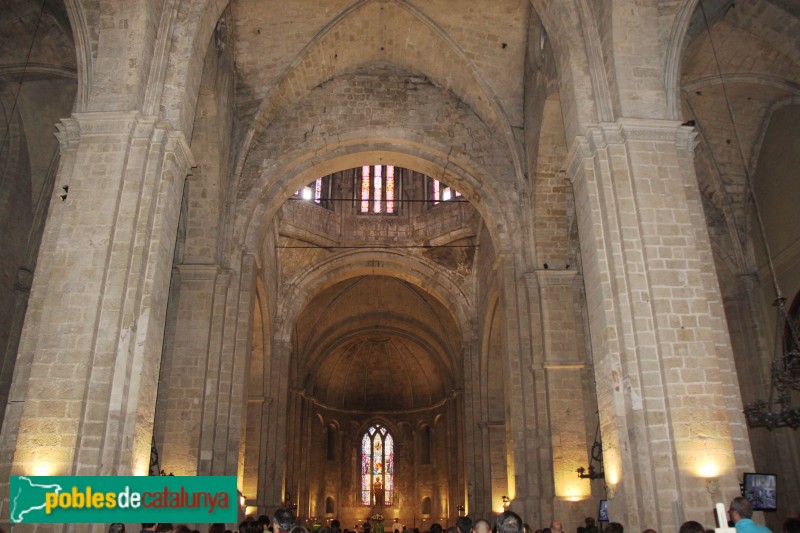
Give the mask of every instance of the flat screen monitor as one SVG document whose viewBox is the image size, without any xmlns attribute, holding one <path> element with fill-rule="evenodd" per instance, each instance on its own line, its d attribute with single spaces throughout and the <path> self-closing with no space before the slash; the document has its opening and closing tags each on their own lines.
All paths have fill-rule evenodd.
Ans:
<svg viewBox="0 0 800 533">
<path fill-rule="evenodd" d="M 609 522 L 608 509 L 608 500 L 600 500 L 599 509 L 599 516 L 598 520 L 601 522 Z"/>
<path fill-rule="evenodd" d="M 743 481 L 743 496 L 751 502 L 753 510 L 770 511 L 777 511 L 777 480 L 776 475 L 759 473 L 745 473 Z"/>
</svg>

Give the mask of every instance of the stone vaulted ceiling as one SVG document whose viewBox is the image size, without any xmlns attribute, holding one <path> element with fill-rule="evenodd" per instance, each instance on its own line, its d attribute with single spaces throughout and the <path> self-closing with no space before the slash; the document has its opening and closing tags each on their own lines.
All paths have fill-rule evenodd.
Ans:
<svg viewBox="0 0 800 533">
<path fill-rule="evenodd" d="M 310 302 L 298 320 L 295 341 L 298 357 L 297 381 L 306 393 L 325 406 L 347 410 L 377 412 L 425 408 L 437 404 L 459 385 L 455 384 L 454 356 L 460 353 L 460 333 L 454 321 L 444 307 L 421 289 L 399 279 L 383 276 L 365 276 L 341 282 L 324 291 Z"/>
</svg>

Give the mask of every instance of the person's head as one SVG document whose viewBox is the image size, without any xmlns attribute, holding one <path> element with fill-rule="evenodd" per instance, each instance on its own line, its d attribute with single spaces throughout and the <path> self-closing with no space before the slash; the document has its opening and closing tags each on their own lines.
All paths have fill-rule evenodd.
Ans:
<svg viewBox="0 0 800 533">
<path fill-rule="evenodd" d="M 440 523 L 433 523 L 430 528 L 430 533 L 442 533 L 443 529 Z"/>
<path fill-rule="evenodd" d="M 753 511 L 751 502 L 745 498 L 740 496 L 733 499 L 729 507 L 730 516 L 734 523 L 736 523 L 743 519 L 752 519 Z"/>
<path fill-rule="evenodd" d="M 295 525 L 296 518 L 294 513 L 291 509 L 279 508 L 276 511 L 273 517 L 273 527 L 276 528 L 276 533 L 279 531 L 283 533 L 290 533 Z"/>
<path fill-rule="evenodd" d="M 531 527 L 528 523 L 523 523 L 523 529 L 524 533 L 532 533 L 533 531 Z"/>
<path fill-rule="evenodd" d="M 333 521 L 332 519 L 330 526 L 331 530 L 335 533 L 341 530 L 341 527 L 340 522 L 338 519 L 334 519 Z"/>
<path fill-rule="evenodd" d="M 586 517 L 584 520 L 586 528 L 588 529 L 590 527 L 595 526 L 595 519 L 592 517 Z"/>
<path fill-rule="evenodd" d="M 621 533 L 625 532 L 623 526 L 619 523 L 615 522 L 611 522 L 607 525 L 605 529 L 605 533 Z"/>
<path fill-rule="evenodd" d="M 800 518 L 796 517 L 788 517 L 784 522 L 782 527 L 783 529 L 783 533 L 800 533 Z"/>
<path fill-rule="evenodd" d="M 142 530 L 145 531 L 156 531 L 156 523 L 142 523 Z"/>
<path fill-rule="evenodd" d="M 552 533 L 550 528 L 544 528 L 543 530 L 542 528 L 542 533 Z"/>
<path fill-rule="evenodd" d="M 171 532 L 173 528 L 174 527 L 172 523 L 162 523 L 164 524 L 159 523 L 156 527 L 155 531 L 159 533 L 171 533 Z"/>
<path fill-rule="evenodd" d="M 694 521 L 687 521 L 680 526 L 679 533 L 705 533 L 705 529 L 703 525 L 698 522 Z"/>
<path fill-rule="evenodd" d="M 563 533 L 563 525 L 561 521 L 556 519 L 553 519 L 550 525 L 550 529 L 552 533 Z"/>
<path fill-rule="evenodd" d="M 505 511 L 498 516 L 496 524 L 497 532 L 500 533 L 522 533 L 523 527 L 522 519 L 517 514 L 512 511 Z"/>
<path fill-rule="evenodd" d="M 267 529 L 270 525 L 270 520 L 268 516 L 266 515 L 260 515 L 257 520 L 257 521 L 262 527 L 262 531 L 267 531 Z"/>
<path fill-rule="evenodd" d="M 645 533 L 658 533 L 653 529 L 646 529 L 642 532 Z"/>
<path fill-rule="evenodd" d="M 491 533 L 491 526 L 487 520 L 483 519 L 479 519 L 473 523 L 473 533 Z"/>
<path fill-rule="evenodd" d="M 125 528 L 124 524 L 120 523 L 114 523 L 109 526 L 109 528 L 108 533 L 125 533 Z"/>
<path fill-rule="evenodd" d="M 263 526 L 257 521 L 251 518 L 246 520 L 239 524 L 238 533 L 263 533 Z"/>
<path fill-rule="evenodd" d="M 472 524 L 473 526 L 472 520 L 466 516 L 462 516 L 457 519 L 456 524 L 457 530 L 458 528 L 459 533 L 469 533 L 472 529 Z"/>
<path fill-rule="evenodd" d="M 192 530 L 187 527 L 189 526 L 183 525 L 177 525 L 179 526 L 175 526 L 172 530 L 172 533 L 192 533 Z"/>
<path fill-rule="evenodd" d="M 224 524 L 222 523 L 214 523 L 209 527 L 208 532 L 209 533 L 225 533 L 226 529 Z"/>
</svg>

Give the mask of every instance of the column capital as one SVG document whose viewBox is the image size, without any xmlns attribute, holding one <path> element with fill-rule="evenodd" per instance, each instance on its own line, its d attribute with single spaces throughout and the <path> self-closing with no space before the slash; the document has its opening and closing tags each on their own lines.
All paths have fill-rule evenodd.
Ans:
<svg viewBox="0 0 800 533">
<path fill-rule="evenodd" d="M 570 147 L 566 160 L 567 176 L 571 180 L 580 175 L 579 168 L 582 160 L 591 157 L 599 151 L 605 150 L 609 145 L 622 144 L 632 141 L 670 142 L 692 153 L 697 144 L 696 137 L 698 132 L 692 127 L 683 125 L 680 121 L 660 119 L 621 118 L 614 122 L 604 122 L 591 125 L 587 127 L 584 134 L 575 137 Z"/>
<path fill-rule="evenodd" d="M 76 147 L 81 139 L 97 135 L 106 137 L 110 135 L 127 135 L 134 139 L 144 139 L 163 144 L 165 151 L 175 154 L 178 164 L 186 169 L 196 166 L 194 159 L 184 134 L 179 130 L 175 129 L 171 121 L 155 116 L 147 115 L 135 111 L 79 112 L 73 113 L 71 117 L 62 119 L 56 126 L 58 130 L 56 136 L 60 143 L 62 151 L 67 149 Z"/>
<path fill-rule="evenodd" d="M 218 276 L 226 274 L 230 276 L 230 271 L 221 267 L 216 264 L 176 264 L 174 268 L 177 269 L 180 274 L 182 280 L 215 280 Z"/>
<path fill-rule="evenodd" d="M 535 276 L 539 286 L 571 286 L 573 283 L 575 278 L 578 274 L 578 270 L 571 270 L 537 269 L 535 272 Z"/>
</svg>

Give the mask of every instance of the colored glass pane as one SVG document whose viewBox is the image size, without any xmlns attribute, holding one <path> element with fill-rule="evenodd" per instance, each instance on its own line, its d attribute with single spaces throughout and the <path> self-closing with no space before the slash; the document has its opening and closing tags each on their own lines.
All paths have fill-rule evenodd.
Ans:
<svg viewBox="0 0 800 533">
<path fill-rule="evenodd" d="M 433 182 L 433 196 L 434 204 L 438 204 L 440 199 L 440 182 L 437 180 L 432 180 Z"/>
<path fill-rule="evenodd" d="M 362 167 L 361 192 L 361 204 L 360 213 L 369 213 L 370 187 L 370 167 L 366 165 Z"/>
<path fill-rule="evenodd" d="M 387 434 L 385 440 L 384 451 L 385 473 L 384 477 L 385 495 L 385 505 L 392 505 L 394 482 L 393 484 L 394 470 L 394 464 L 393 441 L 391 434 Z"/>
<path fill-rule="evenodd" d="M 366 433 L 362 439 L 362 466 L 361 471 L 362 483 L 361 481 L 362 504 L 366 505 L 370 505 L 371 491 L 371 477 L 370 466 L 372 457 L 371 450 L 371 441 L 369 435 Z"/>
<path fill-rule="evenodd" d="M 390 214 L 394 213 L 394 200 L 395 192 L 394 171 L 394 167 L 390 165 L 391 166 L 387 166 L 386 187 L 386 213 Z"/>
<path fill-rule="evenodd" d="M 452 191 L 450 187 L 445 187 L 443 191 L 442 198 L 443 201 L 447 201 L 451 200 L 452 196 Z"/>
<path fill-rule="evenodd" d="M 373 213 L 381 213 L 382 209 L 382 168 L 379 164 L 374 166 L 373 191 Z"/>
<path fill-rule="evenodd" d="M 380 425 L 370 426 L 362 438 L 361 451 L 362 455 L 361 484 L 361 503 L 368 506 L 378 504 L 373 501 L 376 497 L 380 499 L 383 493 L 382 502 L 384 506 L 391 506 L 394 498 L 394 445 L 393 438 L 386 428 Z"/>
<path fill-rule="evenodd" d="M 315 181 L 315 185 L 314 198 L 315 203 L 319 204 L 321 200 L 322 188 L 322 179 L 320 178 Z"/>
</svg>

